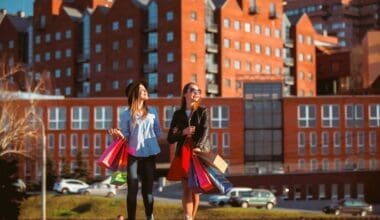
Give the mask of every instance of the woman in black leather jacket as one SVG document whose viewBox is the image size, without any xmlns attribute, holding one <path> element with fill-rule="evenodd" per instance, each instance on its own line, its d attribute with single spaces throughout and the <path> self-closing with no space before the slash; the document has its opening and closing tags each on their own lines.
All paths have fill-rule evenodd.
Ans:
<svg viewBox="0 0 380 220">
<path fill-rule="evenodd" d="M 188 143 L 191 147 L 191 151 L 194 152 L 199 151 L 206 152 L 210 152 L 209 135 L 209 116 L 207 108 L 200 106 L 201 96 L 201 91 L 196 83 L 189 83 L 184 86 L 182 93 L 181 108 L 174 112 L 170 127 L 168 134 L 167 141 L 171 144 L 177 143 L 175 156 L 181 158 L 182 161 L 190 158 L 182 158 L 182 148 Z M 189 189 L 187 178 L 189 174 L 178 166 L 171 166 L 171 169 L 180 169 L 181 174 L 178 180 L 182 180 L 182 186 L 183 192 L 182 199 L 182 203 L 184 211 L 184 219 L 188 220 L 190 219 L 194 219 L 199 205 L 199 193 L 195 192 L 190 188 Z"/>
</svg>

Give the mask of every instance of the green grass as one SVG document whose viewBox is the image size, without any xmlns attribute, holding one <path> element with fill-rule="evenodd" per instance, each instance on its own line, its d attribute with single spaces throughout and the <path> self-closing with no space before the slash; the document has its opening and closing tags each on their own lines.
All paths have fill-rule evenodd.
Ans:
<svg viewBox="0 0 380 220">
<path fill-rule="evenodd" d="M 77 195 L 47 195 L 47 219 L 103 219 L 101 220 L 116 219 L 117 214 L 126 214 L 125 199 Z M 323 214 L 316 214 L 308 212 L 294 211 L 278 209 L 269 210 L 252 208 L 247 209 L 231 207 L 224 207 L 224 208 L 205 206 L 200 206 L 199 211 L 197 215 L 197 219 L 319 219 L 329 217 Z M 156 220 L 165 219 L 163 220 L 177 219 L 181 219 L 182 214 L 182 210 L 180 202 L 165 202 L 155 199 L 154 214 Z M 41 213 L 41 196 L 31 196 L 22 203 L 19 219 L 40 219 Z M 142 201 L 138 201 L 137 214 L 137 219 L 144 219 L 144 211 Z"/>
</svg>

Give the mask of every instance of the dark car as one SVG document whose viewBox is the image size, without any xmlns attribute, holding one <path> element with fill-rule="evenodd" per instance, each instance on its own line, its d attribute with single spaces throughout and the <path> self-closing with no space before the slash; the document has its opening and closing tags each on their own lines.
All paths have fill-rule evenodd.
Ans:
<svg viewBox="0 0 380 220">
<path fill-rule="evenodd" d="M 372 212 L 373 208 L 372 205 L 369 204 L 359 199 L 353 199 L 350 198 L 346 199 L 342 199 L 337 202 L 324 207 L 322 211 L 328 214 L 330 213 L 332 214 L 339 215 L 342 213 L 346 213 L 354 215 L 366 216 L 368 213 Z"/>
</svg>

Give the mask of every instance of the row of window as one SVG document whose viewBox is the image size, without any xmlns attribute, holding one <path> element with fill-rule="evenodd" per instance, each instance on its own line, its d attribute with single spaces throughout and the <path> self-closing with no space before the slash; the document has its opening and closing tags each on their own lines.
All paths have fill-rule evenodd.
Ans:
<svg viewBox="0 0 380 220">
<path fill-rule="evenodd" d="M 234 41 L 234 49 L 238 51 L 242 50 L 241 49 L 241 44 L 245 45 L 244 46 L 244 51 L 250 54 L 252 45 L 250 42 L 241 43 L 240 41 Z M 275 57 L 281 58 L 282 56 L 281 48 L 277 48 L 273 49 L 269 46 L 265 46 L 265 55 L 270 56 L 271 56 L 273 52 L 271 51 L 275 51 L 274 52 Z M 227 48 L 231 48 L 231 44 L 232 40 L 227 38 L 224 38 L 223 43 L 224 47 Z M 259 44 L 255 44 L 255 53 L 257 54 L 261 54 L 263 46 Z M 285 52 L 284 53 L 285 55 Z"/>
<path fill-rule="evenodd" d="M 46 33 L 44 37 L 44 43 L 48 43 L 51 42 L 51 35 L 50 33 Z M 58 41 L 62 40 L 62 33 L 60 32 L 55 32 L 54 37 L 55 40 Z M 72 37 L 72 32 L 71 30 L 67 30 L 63 33 L 65 33 L 65 39 L 71 39 Z M 36 35 L 34 40 L 36 45 L 40 44 L 42 43 L 41 38 L 43 38 L 39 35 Z"/>
<path fill-rule="evenodd" d="M 344 106 L 345 110 L 345 128 L 351 128 L 355 127 L 359 128 L 364 127 L 364 108 L 363 104 L 348 104 Z M 340 106 L 337 104 L 327 104 L 321 106 L 321 123 L 322 127 L 327 128 L 335 128 L 339 127 L 341 118 L 340 117 Z M 317 105 L 298 105 L 298 127 L 303 128 L 312 128 L 316 127 L 317 113 Z M 380 104 L 368 104 L 368 127 L 380 127 Z"/>
<path fill-rule="evenodd" d="M 58 50 L 54 52 L 54 57 L 56 60 L 60 60 L 62 57 L 62 53 L 63 51 Z M 64 53 L 65 58 L 70 58 L 72 55 L 72 50 L 70 49 L 66 49 L 65 48 Z M 51 59 L 51 52 L 45 52 L 44 55 L 44 61 L 50 61 Z M 36 53 L 34 57 L 34 61 L 37 63 L 41 62 L 41 54 L 37 53 Z"/>
<path fill-rule="evenodd" d="M 377 170 L 378 168 L 378 161 L 375 159 L 371 159 L 366 162 L 366 160 L 362 159 L 354 160 L 350 158 L 348 158 L 343 163 L 341 159 L 333 159 L 335 160 L 324 159 L 323 158 L 319 165 L 318 163 L 319 163 L 317 159 L 310 159 L 309 161 L 309 165 L 308 167 L 305 159 L 298 159 L 298 170 L 301 171 L 332 171 L 353 170 L 362 170 L 366 169 L 373 170 Z"/>
<path fill-rule="evenodd" d="M 83 106 L 75 106 L 70 109 L 71 119 L 71 129 L 76 130 L 85 130 L 89 128 L 90 112 L 90 108 Z M 66 129 L 66 124 L 67 118 L 66 107 L 48 107 L 48 130 L 62 130 Z M 98 106 L 94 108 L 94 129 L 108 129 L 112 127 L 113 121 L 113 117 L 112 112 L 113 110 L 111 106 Z M 228 128 L 230 116 L 229 115 L 229 106 L 211 106 L 210 108 L 211 112 L 210 116 L 211 126 L 213 128 Z M 174 112 L 179 107 L 171 106 L 164 106 L 163 111 L 163 116 L 164 128 L 169 128 L 171 119 Z M 117 119 L 118 125 L 120 122 L 120 116 L 122 112 L 126 109 L 126 106 L 117 106 Z"/>
<path fill-rule="evenodd" d="M 253 25 L 252 24 L 248 22 L 244 22 L 244 31 L 248 33 L 252 32 L 252 28 L 254 32 L 254 33 L 258 35 L 262 34 L 262 30 L 264 30 L 264 35 L 267 37 L 271 37 L 271 35 L 273 34 L 275 38 L 281 38 L 281 29 L 279 29 L 275 28 L 273 32 L 274 33 L 272 33 L 272 29 L 269 27 L 262 27 L 261 25 L 257 24 L 254 25 L 254 27 L 252 27 Z M 233 26 L 235 30 L 239 31 L 241 30 L 241 26 L 243 22 L 241 22 L 237 20 L 233 21 Z M 231 26 L 231 20 L 228 18 L 224 18 L 223 21 L 223 27 L 227 29 L 229 29 Z"/>
</svg>

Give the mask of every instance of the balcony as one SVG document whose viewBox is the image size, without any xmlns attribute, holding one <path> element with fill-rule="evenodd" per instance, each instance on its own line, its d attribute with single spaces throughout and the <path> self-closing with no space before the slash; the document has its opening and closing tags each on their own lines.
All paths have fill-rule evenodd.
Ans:
<svg viewBox="0 0 380 220">
<path fill-rule="evenodd" d="M 148 52 L 156 51 L 158 47 L 157 43 L 149 43 L 145 49 L 145 50 L 143 51 Z"/>
<path fill-rule="evenodd" d="M 213 33 L 218 33 L 218 28 L 216 24 L 212 23 L 206 23 L 206 31 Z"/>
<path fill-rule="evenodd" d="M 216 73 L 214 74 L 218 73 L 218 66 L 219 65 L 215 64 L 209 63 L 211 64 L 206 64 L 206 69 L 208 73 Z"/>
<path fill-rule="evenodd" d="M 289 38 L 286 38 L 284 42 L 284 46 L 288 48 L 293 48 L 294 46 L 294 40 Z"/>
<path fill-rule="evenodd" d="M 152 23 L 148 23 L 144 30 L 144 32 L 149 32 L 156 31 L 157 29 L 158 24 L 155 22 L 150 22 Z"/>
<path fill-rule="evenodd" d="M 284 77 L 284 81 L 285 85 L 294 85 L 294 78 L 295 77 L 291 76 L 288 75 Z"/>
<path fill-rule="evenodd" d="M 206 51 L 212 53 L 218 53 L 218 45 L 213 43 L 206 43 Z"/>
<path fill-rule="evenodd" d="M 158 71 L 157 70 L 157 64 L 155 63 L 153 64 L 145 64 L 143 69 L 144 71 L 144 73 L 149 73 Z"/>
<path fill-rule="evenodd" d="M 219 93 L 218 89 L 218 85 L 213 83 L 209 83 L 209 85 L 208 83 L 206 87 L 207 89 L 207 93 L 212 94 L 217 94 Z"/>
<path fill-rule="evenodd" d="M 288 66 L 294 66 L 294 58 L 290 57 L 285 57 L 284 60 L 285 65 Z"/>
<path fill-rule="evenodd" d="M 82 63 L 90 61 L 89 60 L 89 54 L 80 54 L 77 58 L 77 63 Z"/>
<path fill-rule="evenodd" d="M 259 8 L 256 6 L 250 6 L 249 9 L 249 14 L 254 15 L 259 13 Z"/>
<path fill-rule="evenodd" d="M 87 70 L 86 72 L 81 71 L 77 74 L 76 81 L 76 82 L 80 82 L 89 81 L 90 79 L 90 74 Z"/>
</svg>

